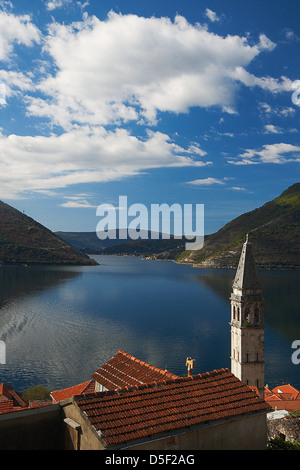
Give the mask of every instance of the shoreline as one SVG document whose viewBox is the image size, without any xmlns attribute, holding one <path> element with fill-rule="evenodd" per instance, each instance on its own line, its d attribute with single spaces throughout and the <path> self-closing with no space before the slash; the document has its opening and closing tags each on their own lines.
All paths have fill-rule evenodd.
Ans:
<svg viewBox="0 0 300 470">
<path fill-rule="evenodd" d="M 132 257 L 141 258 L 147 260 L 167 261 L 172 262 L 176 264 L 183 265 L 187 265 L 195 268 L 204 269 L 237 269 L 237 265 L 200 265 L 193 263 L 179 261 L 175 259 L 171 259 L 161 258 L 153 256 L 138 254 L 130 254 L 118 253 L 110 254 L 112 253 L 107 254 L 103 252 L 104 253 L 92 254 L 90 252 L 89 256 L 109 256 Z M 294 271 L 292 272 L 300 271 L 300 267 L 288 266 L 269 266 L 258 264 L 256 266 L 258 270 L 277 271 Z"/>
</svg>

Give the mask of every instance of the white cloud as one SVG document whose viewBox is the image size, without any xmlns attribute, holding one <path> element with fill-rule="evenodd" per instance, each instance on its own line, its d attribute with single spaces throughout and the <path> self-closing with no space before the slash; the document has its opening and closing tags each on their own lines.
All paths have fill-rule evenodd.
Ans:
<svg viewBox="0 0 300 470">
<path fill-rule="evenodd" d="M 64 6 L 66 6 L 71 3 L 72 3 L 72 0 L 48 0 L 46 4 L 46 8 L 50 11 L 54 10 L 55 9 L 60 8 Z"/>
<path fill-rule="evenodd" d="M 38 123 L 61 126 L 61 135 L 27 137 L 20 135 L 0 136 L 0 197 L 17 197 L 25 191 L 49 191 L 74 184 L 113 181 L 137 174 L 152 168 L 182 166 L 204 166 L 212 163 L 200 161 L 207 153 L 195 142 L 185 149 L 172 142 L 168 136 L 160 132 L 149 132 L 145 138 L 135 137 L 121 126 L 131 122 L 152 126 L 156 125 L 160 112 L 185 113 L 192 107 L 219 107 L 224 113 L 237 114 L 235 107 L 236 90 L 241 83 L 248 87 L 257 86 L 274 93 L 290 90 L 288 78 L 256 77 L 245 69 L 262 51 L 273 49 L 273 43 L 264 35 L 260 36 L 258 44 L 250 46 L 245 37 L 227 35 L 223 37 L 210 32 L 199 24 L 192 25 L 179 15 L 173 22 L 167 18 L 149 18 L 111 13 L 105 21 L 84 14 L 82 21 L 67 25 L 54 22 L 49 26 L 48 35 L 42 38 L 39 30 L 33 25 L 29 16 L 15 16 L 5 12 L 0 12 L 0 60 L 7 60 L 13 56 L 14 44 L 23 44 L 29 47 L 41 40 L 43 47 L 43 60 L 49 57 L 49 67 L 41 71 L 0 70 L 0 79 L 6 84 L 7 98 L 17 93 L 26 93 L 25 100 L 27 115 L 39 118 Z M 224 180 L 208 178 L 189 183 L 196 185 L 224 184 Z M 239 159 L 239 163 L 247 161 L 257 163 L 264 155 L 255 157 L 251 153 Z M 62 6 L 69 0 L 53 0 L 47 4 L 50 10 Z M 88 200 L 77 201 L 69 199 L 68 206 L 76 204 L 86 205 Z M 105 130 L 108 125 L 116 125 L 116 130 Z M 36 82 L 35 71 L 41 78 Z"/>
<path fill-rule="evenodd" d="M 46 6 L 47 10 L 52 11 L 59 8 L 67 7 L 72 4 L 76 6 L 78 6 L 83 10 L 88 4 L 89 6 L 89 2 L 87 1 L 83 3 L 81 1 L 77 0 L 49 0 L 46 2 Z"/>
<path fill-rule="evenodd" d="M 268 91 L 274 94 L 282 92 L 286 92 L 291 91 L 293 82 L 283 75 L 280 80 L 276 79 L 272 77 L 257 77 L 252 74 L 248 72 L 241 66 L 237 66 L 231 73 L 232 78 L 238 81 L 251 88 L 256 86 Z"/>
<path fill-rule="evenodd" d="M 49 137 L 38 136 L 34 137 L 11 135 L 7 137 L 0 134 L 0 198 L 14 198 L 19 196 L 22 192 L 48 190 L 67 187 L 73 184 L 115 181 L 152 168 L 193 166 L 200 167 L 207 164 L 197 160 L 199 155 L 191 155 L 190 149 L 179 151 L 180 148 L 172 143 L 167 135 L 157 132 L 149 132 L 146 138 L 142 140 L 132 135 L 128 131 L 120 129 L 108 132 L 101 128 L 90 130 L 86 128 L 79 128 L 59 136 L 53 135 Z"/>
<path fill-rule="evenodd" d="M 0 104 L 1 106 L 5 106 L 6 104 L 6 87 L 4 83 L 2 82 L 0 82 Z"/>
<path fill-rule="evenodd" d="M 103 125 L 133 121 L 155 124 L 158 112 L 186 113 L 192 107 L 209 107 L 218 106 L 226 113 L 238 113 L 234 108 L 236 86 L 242 82 L 246 86 L 258 86 L 273 93 L 287 90 L 290 83 L 285 77 L 279 80 L 268 77 L 256 77 L 245 70 L 252 60 L 265 49 L 272 49 L 272 43 L 262 34 L 257 45 L 249 46 L 246 38 L 228 35 L 224 37 L 210 32 L 199 24 L 191 25 L 182 16 L 177 16 L 173 22 L 166 18 L 145 18 L 134 15 L 122 15 L 111 12 L 105 21 L 85 15 L 82 21 L 69 25 L 54 23 L 49 27 L 49 34 L 45 39 L 45 49 L 52 59 L 57 72 L 38 83 L 37 89 L 43 94 L 39 97 L 28 97 L 28 113 L 34 116 L 51 119 L 54 124 L 59 125 L 65 130 L 70 129 L 75 124 Z"/>
<path fill-rule="evenodd" d="M 282 164 L 290 162 L 300 162 L 300 146 L 290 144 L 282 143 L 276 144 L 265 144 L 262 148 L 258 150 L 254 149 L 247 149 L 244 153 L 240 154 L 236 160 L 230 160 L 229 163 L 237 165 L 243 165 L 265 163 Z"/>
<path fill-rule="evenodd" d="M 266 133 L 281 134 L 283 132 L 282 129 L 277 126 L 271 125 L 273 124 L 267 124 L 269 125 L 265 125 L 264 128 L 266 132 Z"/>
<path fill-rule="evenodd" d="M 60 204 L 61 207 L 70 208 L 95 208 L 98 206 L 93 204 L 92 204 L 86 199 L 81 196 L 73 196 L 71 197 L 65 198 L 69 200 L 67 202 Z"/>
<path fill-rule="evenodd" d="M 0 72 L 0 82 L 5 90 L 5 95 L 7 99 L 13 95 L 18 94 L 32 90 L 34 90 L 34 84 L 31 77 L 27 74 L 20 72 L 3 70 L 3 68 Z"/>
<path fill-rule="evenodd" d="M 290 107 L 285 107 L 281 109 L 280 108 L 279 114 L 280 114 L 284 117 L 288 117 L 294 115 L 296 111 L 294 108 Z"/>
<path fill-rule="evenodd" d="M 261 113 L 262 114 L 269 115 L 273 115 L 286 118 L 286 117 L 290 117 L 294 115 L 296 111 L 295 108 L 289 106 L 283 107 L 271 107 L 268 103 L 262 102 L 260 103 L 259 104 L 259 109 Z"/>
<path fill-rule="evenodd" d="M 300 40 L 299 36 L 296 35 L 293 30 L 286 28 L 284 31 L 284 33 L 286 40 L 290 42 L 291 41 L 298 41 Z"/>
<path fill-rule="evenodd" d="M 13 5 L 11 1 L 9 0 L 0 0 L 0 7 L 4 10 L 13 9 Z"/>
<path fill-rule="evenodd" d="M 210 9 L 207 8 L 205 12 L 205 14 L 209 19 L 210 21 L 215 22 L 220 20 L 220 19 L 215 12 Z"/>
<path fill-rule="evenodd" d="M 259 37 L 260 41 L 258 47 L 262 50 L 273 50 L 276 46 L 276 44 L 271 41 L 265 34 L 261 34 Z"/>
<path fill-rule="evenodd" d="M 210 177 L 208 177 L 204 179 L 199 179 L 192 181 L 188 182 L 188 184 L 191 184 L 197 186 L 210 186 L 216 184 L 220 184 L 222 185 L 226 183 L 222 180 L 216 178 Z"/>
<path fill-rule="evenodd" d="M 14 44 L 22 44 L 26 46 L 32 46 L 36 42 L 40 42 L 40 30 L 32 23 L 29 15 L 18 16 L 6 11 L 0 11 L 0 61 L 6 61 L 10 59 L 13 51 Z"/>
</svg>

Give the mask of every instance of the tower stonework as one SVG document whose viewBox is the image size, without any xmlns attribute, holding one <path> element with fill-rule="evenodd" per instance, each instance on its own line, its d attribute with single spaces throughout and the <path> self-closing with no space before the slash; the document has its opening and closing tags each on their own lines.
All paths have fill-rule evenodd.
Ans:
<svg viewBox="0 0 300 470">
<path fill-rule="evenodd" d="M 264 300 L 262 294 L 262 289 L 258 277 L 252 245 L 248 240 L 248 234 L 246 240 L 243 246 L 235 278 L 233 284 L 233 291 L 231 297 L 231 371 L 235 376 L 248 385 L 257 387 L 260 394 L 263 398 L 264 392 Z"/>
</svg>

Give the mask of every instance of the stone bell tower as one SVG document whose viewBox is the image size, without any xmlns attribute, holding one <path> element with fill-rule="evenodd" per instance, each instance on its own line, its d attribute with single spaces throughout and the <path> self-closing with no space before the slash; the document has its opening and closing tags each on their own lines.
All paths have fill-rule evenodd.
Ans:
<svg viewBox="0 0 300 470">
<path fill-rule="evenodd" d="M 258 278 L 252 246 L 248 239 L 248 234 L 246 240 L 243 246 L 235 278 L 233 284 L 233 290 L 231 298 L 231 371 L 235 376 L 248 385 L 257 387 L 260 394 L 263 398 L 264 392 L 264 302 L 262 294 L 262 289 Z"/>
</svg>

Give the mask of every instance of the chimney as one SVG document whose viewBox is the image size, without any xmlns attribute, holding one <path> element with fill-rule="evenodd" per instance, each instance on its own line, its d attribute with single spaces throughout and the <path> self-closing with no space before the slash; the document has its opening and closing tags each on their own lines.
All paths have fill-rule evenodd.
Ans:
<svg viewBox="0 0 300 470">
<path fill-rule="evenodd" d="M 189 356 L 186 360 L 186 365 L 188 369 L 188 377 L 191 377 L 192 376 L 192 372 L 190 372 L 194 369 L 195 365 L 195 360 L 190 358 Z"/>
</svg>

